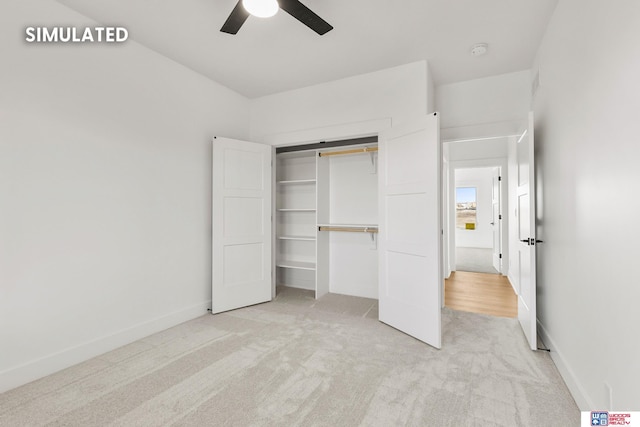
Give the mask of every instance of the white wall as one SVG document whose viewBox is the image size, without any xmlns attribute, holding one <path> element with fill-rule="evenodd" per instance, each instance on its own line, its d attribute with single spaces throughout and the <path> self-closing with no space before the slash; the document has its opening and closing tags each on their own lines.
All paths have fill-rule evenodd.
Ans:
<svg viewBox="0 0 640 427">
<path fill-rule="evenodd" d="M 471 187 L 476 188 L 477 207 L 476 214 L 476 229 L 470 230 L 456 228 L 456 247 L 493 248 L 493 229 L 490 224 L 492 220 L 493 213 L 492 208 L 492 194 L 493 168 L 468 168 L 468 169 L 455 169 L 455 187 Z"/>
<path fill-rule="evenodd" d="M 640 45 L 638 41 L 638 23 L 640 19 L 640 4 L 635 0 L 604 2 L 593 0 L 560 0 L 542 43 L 533 74 L 539 69 L 541 85 L 535 100 L 538 187 L 542 195 L 538 203 L 539 236 L 545 243 L 538 246 L 538 317 L 552 354 L 581 409 L 640 410 L 640 344 L 638 340 L 640 285 L 636 268 L 638 261 L 640 234 L 637 217 L 640 207 L 637 186 L 640 181 L 638 162 L 638 147 L 640 100 Z M 613 390 L 611 406 L 606 383 Z"/>
<path fill-rule="evenodd" d="M 525 121 L 530 107 L 530 74 L 529 70 L 522 71 L 479 79 L 436 86 L 435 92 L 436 109 L 441 113 L 441 136 L 443 140 L 464 139 L 476 139 L 481 137 L 504 136 L 513 134 L 520 127 L 519 123 Z"/>
<path fill-rule="evenodd" d="M 330 135 L 331 128 L 347 124 L 391 118 L 395 124 L 427 113 L 429 72 L 426 61 L 418 62 L 326 83 L 251 100 L 251 140 L 271 142 L 276 145 L 285 139 L 278 137 L 284 134 L 313 129 L 318 129 L 321 136 L 326 128 L 325 135 Z"/>
<path fill-rule="evenodd" d="M 426 109 L 427 113 L 435 112 L 437 111 L 435 97 L 435 85 L 432 74 L 429 67 L 428 62 L 426 65 L 426 75 L 427 73 L 426 80 L 427 101 Z"/>
<path fill-rule="evenodd" d="M 507 136 L 498 138 L 484 139 L 454 142 L 446 144 L 449 148 L 449 161 L 453 162 L 486 159 L 506 159 L 508 152 Z"/>
<path fill-rule="evenodd" d="M 0 14 L 2 65 L 0 69 L 0 310 L 0 392 L 206 312 L 210 299 L 210 247 L 211 137 L 216 134 L 240 138 L 248 138 L 248 100 L 129 40 L 125 45 L 30 45 L 24 42 L 24 27 L 44 23 L 85 26 L 93 23 L 55 2 L 3 1 Z"/>
</svg>

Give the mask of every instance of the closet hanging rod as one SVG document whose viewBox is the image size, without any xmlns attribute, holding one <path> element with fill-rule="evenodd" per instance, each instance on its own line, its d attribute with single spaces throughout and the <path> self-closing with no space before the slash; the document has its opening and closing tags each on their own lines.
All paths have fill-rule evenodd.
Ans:
<svg viewBox="0 0 640 427">
<path fill-rule="evenodd" d="M 350 154 L 365 153 L 376 152 L 378 151 L 378 147 L 365 147 L 363 148 L 351 149 L 339 151 L 325 152 L 320 152 L 318 156 L 322 157 L 340 155 Z"/>
<path fill-rule="evenodd" d="M 360 227 L 335 226 L 318 226 L 318 231 L 327 231 L 350 232 L 355 232 L 374 233 L 378 233 L 378 227 L 370 227 L 366 226 Z"/>
</svg>

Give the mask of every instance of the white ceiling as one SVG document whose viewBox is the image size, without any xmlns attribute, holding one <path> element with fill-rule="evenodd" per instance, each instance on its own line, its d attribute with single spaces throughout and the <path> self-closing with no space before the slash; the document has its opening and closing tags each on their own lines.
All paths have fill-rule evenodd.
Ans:
<svg viewBox="0 0 640 427">
<path fill-rule="evenodd" d="M 268 19 L 250 17 L 236 36 L 218 31 L 238 0 L 58 0 L 59 2 L 104 25 L 121 25 L 128 29 L 130 38 L 151 49 L 248 97 L 253 98 L 426 59 L 429 63 L 436 85 L 500 74 L 530 68 L 547 23 L 558 0 L 301 0 L 304 4 L 335 27 L 324 36 L 319 36 L 283 11 Z M 480 42 L 489 43 L 488 55 L 473 58 L 470 53 L 471 46 Z"/>
</svg>

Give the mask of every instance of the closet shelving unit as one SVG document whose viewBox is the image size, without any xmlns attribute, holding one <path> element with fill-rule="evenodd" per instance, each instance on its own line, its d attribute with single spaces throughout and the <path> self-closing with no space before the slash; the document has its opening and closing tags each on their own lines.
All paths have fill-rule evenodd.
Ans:
<svg viewBox="0 0 640 427">
<path fill-rule="evenodd" d="M 279 153 L 276 158 L 276 246 L 276 276 L 277 284 L 313 290 L 317 299 L 331 290 L 330 282 L 349 282 L 353 278 L 374 288 L 377 297 L 377 279 L 362 278 L 358 271 L 347 272 L 336 280 L 336 272 L 344 270 L 343 259 L 354 257 L 354 266 L 368 272 L 377 269 L 376 240 L 379 226 L 371 222 L 377 220 L 377 179 L 376 175 L 377 145 L 364 145 Z M 370 296 L 374 291 L 353 291 L 338 286 L 338 292 L 360 296 Z M 357 188 L 362 177 L 367 174 L 364 192 Z M 350 237 L 338 235 L 359 233 L 369 237 L 354 236 Z M 361 216 L 362 204 L 370 212 Z M 338 257 L 340 265 L 332 265 Z"/>
<path fill-rule="evenodd" d="M 276 214 L 277 218 L 276 235 L 277 254 L 276 258 L 277 278 L 279 284 L 295 283 L 300 287 L 308 289 L 315 289 L 315 278 L 316 262 L 315 249 L 317 234 L 315 227 L 316 219 L 316 168 L 315 152 L 293 152 L 277 156 L 276 175 Z"/>
</svg>

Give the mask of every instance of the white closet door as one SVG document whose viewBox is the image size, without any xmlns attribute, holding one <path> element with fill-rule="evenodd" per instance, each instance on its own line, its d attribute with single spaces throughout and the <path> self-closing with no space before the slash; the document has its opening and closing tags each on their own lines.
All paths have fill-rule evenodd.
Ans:
<svg viewBox="0 0 640 427">
<path fill-rule="evenodd" d="M 519 321 L 531 349 L 537 350 L 536 281 L 536 233 L 535 180 L 534 149 L 534 124 L 533 113 L 529 113 L 529 127 L 517 143 L 517 156 L 518 176 L 517 199 L 518 242 L 517 253 L 518 257 L 517 262 L 519 275 L 518 316 Z"/>
<path fill-rule="evenodd" d="M 272 293 L 271 276 L 272 261 L 271 206 L 271 172 L 272 146 L 222 138 L 217 138 L 213 140 L 212 223 L 212 312 L 217 313 L 271 300 Z"/>
<path fill-rule="evenodd" d="M 379 151 L 379 319 L 383 322 L 437 348 L 441 347 L 441 297 L 443 280 L 441 266 L 441 241 L 442 237 L 440 184 L 441 158 L 439 135 L 439 115 L 431 114 L 411 123 L 392 128 L 380 136 Z"/>
</svg>

